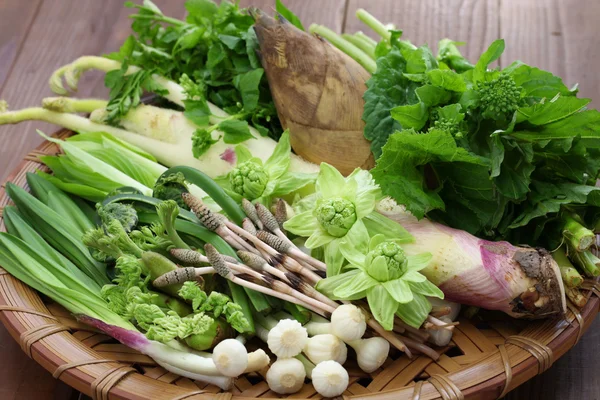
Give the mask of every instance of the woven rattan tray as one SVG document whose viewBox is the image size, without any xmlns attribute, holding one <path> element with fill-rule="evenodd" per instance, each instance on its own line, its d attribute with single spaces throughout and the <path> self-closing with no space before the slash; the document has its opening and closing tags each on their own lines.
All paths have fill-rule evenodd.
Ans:
<svg viewBox="0 0 600 400">
<path fill-rule="evenodd" d="M 460 321 L 450 346 L 439 350 L 441 355 L 437 362 L 421 355 L 410 359 L 401 354 L 393 353 L 381 369 L 371 374 L 366 374 L 350 364 L 350 385 L 342 397 L 349 399 L 399 400 L 404 399 L 490 399 L 497 398 L 549 368 L 553 362 L 574 346 L 598 313 L 600 304 L 598 283 L 590 280 L 586 285 L 590 299 L 584 309 L 578 312 L 572 307 L 564 318 L 534 322 L 519 321 L 495 315 Z M 20 343 L 25 353 L 62 381 L 95 399 L 159 399 L 235 400 L 282 397 L 268 389 L 263 372 L 238 379 L 232 392 L 223 394 L 218 388 L 182 378 L 159 367 L 149 358 L 116 342 L 110 338 L 76 322 L 66 310 L 41 298 L 39 294 L 0 268 L 0 318 L 15 340 Z M 45 168 L 37 159 L 39 155 L 56 154 L 59 150 L 55 144 L 45 142 L 26 157 L 7 180 L 26 188 L 25 173 Z M 303 399 L 317 399 L 321 398 L 309 383 L 302 390 L 289 397 Z M 0 209 L 10 203 L 3 187 L 0 191 Z M 71 131 L 63 130 L 54 135 L 63 138 L 71 135 Z M 0 217 L 0 231 L 6 230 Z"/>
</svg>

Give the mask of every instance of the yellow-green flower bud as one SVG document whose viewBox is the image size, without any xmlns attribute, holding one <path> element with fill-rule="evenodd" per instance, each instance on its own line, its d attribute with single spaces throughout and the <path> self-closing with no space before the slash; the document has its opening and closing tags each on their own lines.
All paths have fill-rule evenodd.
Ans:
<svg viewBox="0 0 600 400">
<path fill-rule="evenodd" d="M 327 233 L 335 237 L 340 237 L 344 236 L 357 220 L 355 205 L 351 202 L 343 198 L 336 198 L 326 199 L 321 201 L 315 211 L 317 220 Z"/>
<path fill-rule="evenodd" d="M 236 167 L 230 174 L 230 184 L 235 192 L 250 200 L 258 199 L 263 193 L 269 180 L 268 174 L 262 166 L 252 161 L 247 161 Z"/>
<path fill-rule="evenodd" d="M 400 278 L 406 271 L 406 267 L 408 262 L 404 250 L 397 244 L 393 242 L 385 242 L 378 245 L 371 251 L 368 254 L 365 261 L 367 272 L 371 276 L 379 281 L 385 281 L 386 279 L 382 279 L 386 274 L 378 269 L 374 262 L 377 258 L 384 257 L 387 269 L 387 280 L 392 280 Z"/>
</svg>

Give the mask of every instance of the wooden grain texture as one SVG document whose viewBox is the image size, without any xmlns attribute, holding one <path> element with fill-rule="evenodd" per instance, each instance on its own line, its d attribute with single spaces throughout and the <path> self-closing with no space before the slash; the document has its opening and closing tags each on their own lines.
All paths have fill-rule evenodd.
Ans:
<svg viewBox="0 0 600 400">
<path fill-rule="evenodd" d="M 600 78 L 597 67 L 600 63 L 599 38 L 600 2 L 592 0 L 539 0 L 533 1 L 511 0 L 502 0 L 499 12 L 500 19 L 501 35 L 506 41 L 506 50 L 500 61 L 503 66 L 517 59 L 550 71 L 562 77 L 565 83 L 569 86 L 580 83 L 580 95 L 594 99 L 591 106 L 600 107 Z"/>
<path fill-rule="evenodd" d="M 26 39 L 31 26 L 39 10 L 41 4 L 41 0 L 33 0 L 28 2 L 27 7 L 23 7 L 23 0 L 5 0 L 0 3 L 0 92 L 18 55 L 23 43 Z"/>
<path fill-rule="evenodd" d="M 124 8 L 122 0 L 93 1 L 89 0 L 54 0 L 42 2 L 36 18 L 27 34 L 27 39 L 18 51 L 12 66 L 7 69 L 6 82 L 0 92 L 0 99 L 6 100 L 11 108 L 15 109 L 38 105 L 42 98 L 53 95 L 48 86 L 48 78 L 55 69 L 83 55 L 104 53 L 115 51 L 129 34 L 130 21 L 127 17 L 132 10 Z M 0 139 L 4 144 L 0 149 L 0 179 L 4 179 L 8 173 L 7 166 L 13 165 L 41 140 L 35 133 L 35 129 L 40 129 L 49 133 L 57 129 L 53 125 L 37 122 L 27 122 L 14 126 L 3 126 L 0 130 Z M 102 74 L 88 73 L 81 78 L 79 96 L 106 96 L 107 92 L 104 87 Z M 178 17 L 184 16 L 183 2 L 163 0 L 155 2 L 168 14 Z M 29 9 L 35 2 L 21 1 L 19 5 L 21 15 L 26 15 Z M 20 14 L 14 11 L 13 20 L 7 22 L 16 29 L 24 22 L 15 16 Z M 2 26 L 0 33 L 7 28 Z M 1 69 L 0 76 L 4 75 Z"/>
</svg>

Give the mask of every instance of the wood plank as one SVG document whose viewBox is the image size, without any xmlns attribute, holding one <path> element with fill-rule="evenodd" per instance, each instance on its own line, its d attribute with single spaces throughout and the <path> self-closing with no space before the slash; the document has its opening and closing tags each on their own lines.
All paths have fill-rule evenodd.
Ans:
<svg viewBox="0 0 600 400">
<path fill-rule="evenodd" d="M 5 99 L 14 110 L 39 104 L 42 98 L 53 95 L 48 86 L 47 82 L 50 75 L 55 69 L 83 55 L 107 53 L 116 50 L 130 33 L 130 21 L 127 16 L 131 13 L 131 9 L 125 8 L 122 0 L 110 0 L 99 2 L 91 2 L 84 7 L 76 0 L 64 0 L 59 2 L 47 1 L 43 3 L 27 37 L 27 41 L 21 46 L 20 53 L 12 68 L 0 93 L 0 98 Z M 9 166 L 14 166 L 27 152 L 41 141 L 34 129 L 41 129 L 49 133 L 55 131 L 56 127 L 50 124 L 35 122 L 28 122 L 13 126 L 0 126 L 0 138 L 3 144 L 0 150 L 0 180 L 4 179 L 10 171 Z M 107 92 L 103 84 L 103 73 L 88 73 L 83 76 L 80 83 L 79 97 L 106 96 Z M 155 2 L 166 14 L 182 18 L 184 14 L 183 2 L 172 2 L 162 0 Z M 30 6 L 31 2 L 19 2 L 20 11 L 25 14 Z"/>
<path fill-rule="evenodd" d="M 498 13 L 498 1 L 460 0 L 423 0 L 419 1 L 409 0 L 350 0 L 348 5 L 345 28 L 345 32 L 355 32 L 361 30 L 376 39 L 375 34 L 354 16 L 356 9 L 363 8 L 385 23 L 393 22 L 397 28 L 403 30 L 405 39 L 410 39 L 415 45 L 429 44 L 432 49 L 437 49 L 437 43 L 440 39 L 448 37 L 454 40 L 468 42 L 462 50 L 464 55 L 471 59 L 477 58 L 499 34 Z"/>
<path fill-rule="evenodd" d="M 39 9 L 41 4 L 41 0 L 35 0 L 27 2 L 27 7 L 23 7 L 23 2 L 20 0 L 5 0 L 0 3 L 0 92 L 11 69 L 11 67 L 17 58 L 22 45 L 25 40 Z"/>
<path fill-rule="evenodd" d="M 500 12 L 501 35 L 506 41 L 506 50 L 500 61 L 503 66 L 514 60 L 519 59 L 525 62 L 550 71 L 562 77 L 565 83 L 569 86 L 580 82 L 580 92 L 583 97 L 589 97 L 593 99 L 592 105 L 600 106 L 600 80 L 596 67 L 600 61 L 600 54 L 597 50 L 598 21 L 600 17 L 600 2 L 593 0 L 540 0 L 536 1 L 502 0 Z"/>
</svg>

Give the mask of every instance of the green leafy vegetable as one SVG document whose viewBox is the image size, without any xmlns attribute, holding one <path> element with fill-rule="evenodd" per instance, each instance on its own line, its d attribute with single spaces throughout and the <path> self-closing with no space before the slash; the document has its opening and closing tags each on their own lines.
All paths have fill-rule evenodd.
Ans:
<svg viewBox="0 0 600 400">
<path fill-rule="evenodd" d="M 110 123 L 117 124 L 129 109 L 139 104 L 141 94 L 145 91 L 163 94 L 163 90 L 150 78 L 153 73 L 181 84 L 187 97 L 185 101 L 185 116 L 200 127 L 207 126 L 210 114 L 208 100 L 230 114 L 243 114 L 242 120 L 252 125 L 262 133 L 271 135 L 277 139 L 282 131 L 271 96 L 266 78 L 256 54 L 258 46 L 256 36 L 252 27 L 255 19 L 244 9 L 240 9 L 238 2 L 223 1 L 218 4 L 210 0 L 187 0 L 184 5 L 188 13 L 185 21 L 166 16 L 155 4 L 147 0 L 140 5 L 127 2 L 126 6 L 138 9 L 136 14 L 131 15 L 134 34 L 126 40 L 119 51 L 108 55 L 108 58 L 122 62 L 123 66 L 120 70 L 107 73 L 105 85 L 111 89 L 108 118 Z M 200 130 L 195 146 L 197 155 L 201 155 L 210 145 L 210 138 Z M 128 70 L 128 66 L 138 66 L 145 69 L 132 73 Z M 292 19 L 293 14 L 289 11 L 285 14 Z"/>
<path fill-rule="evenodd" d="M 600 174 L 600 164 L 596 161 L 600 151 L 600 112 L 586 109 L 590 100 L 577 98 L 575 90 L 569 90 L 560 79 L 545 71 L 517 62 L 503 69 L 489 69 L 489 65 L 498 59 L 504 50 L 504 40 L 494 41 L 473 66 L 462 57 L 454 41 L 442 40 L 437 58 L 425 47 L 413 48 L 392 38 L 387 43 L 389 49 L 378 58 L 378 70 L 369 81 L 365 99 L 365 137 L 371 141 L 372 149 L 378 160 L 372 174 L 384 194 L 389 195 L 419 218 L 428 217 L 480 236 L 508 239 L 514 242 L 553 246 L 561 243 L 554 223 L 562 210 L 580 205 L 597 206 L 595 180 Z"/>
</svg>

